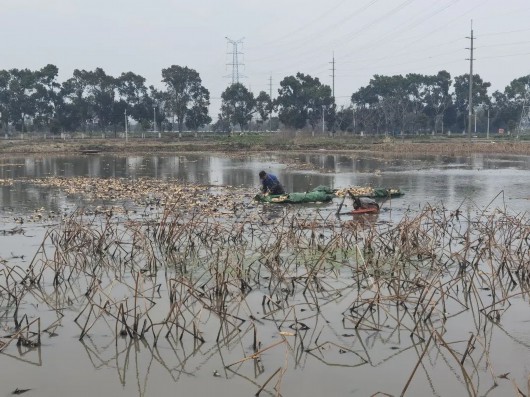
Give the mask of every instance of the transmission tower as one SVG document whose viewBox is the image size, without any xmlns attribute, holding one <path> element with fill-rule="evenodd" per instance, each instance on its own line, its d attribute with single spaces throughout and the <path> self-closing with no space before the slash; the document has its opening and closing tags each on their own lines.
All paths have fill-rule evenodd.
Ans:
<svg viewBox="0 0 530 397">
<path fill-rule="evenodd" d="M 525 96 L 521 116 L 517 130 L 518 134 L 524 134 L 530 132 L 530 110 L 529 97 L 530 83 L 530 79 L 528 83 L 529 88 L 526 88 L 527 85 L 525 85 L 526 90 L 525 91 Z"/>
<path fill-rule="evenodd" d="M 530 106 L 528 105 L 524 105 L 519 124 L 518 129 L 519 134 L 524 134 L 530 132 Z"/>
<path fill-rule="evenodd" d="M 225 37 L 228 43 L 232 45 L 232 52 L 227 52 L 227 55 L 232 55 L 232 62 L 225 65 L 232 66 L 232 75 L 231 73 L 232 80 L 232 84 L 239 83 L 239 79 L 245 77 L 244 75 L 240 74 L 239 69 L 240 66 L 244 66 L 245 65 L 239 61 L 239 56 L 244 54 L 238 49 L 242 46 L 244 38 L 237 40 L 233 40 L 227 37 Z M 229 75 L 225 77 L 231 77 Z"/>
</svg>

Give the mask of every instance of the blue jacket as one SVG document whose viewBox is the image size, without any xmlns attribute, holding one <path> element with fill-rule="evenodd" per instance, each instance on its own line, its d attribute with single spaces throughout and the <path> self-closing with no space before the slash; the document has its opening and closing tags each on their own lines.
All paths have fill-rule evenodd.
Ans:
<svg viewBox="0 0 530 397">
<path fill-rule="evenodd" d="M 278 179 L 275 175 L 271 174 L 267 174 L 265 178 L 263 179 L 262 180 L 262 190 L 264 193 L 269 192 L 274 195 L 283 194 L 285 193 L 283 186 L 280 183 Z"/>
</svg>

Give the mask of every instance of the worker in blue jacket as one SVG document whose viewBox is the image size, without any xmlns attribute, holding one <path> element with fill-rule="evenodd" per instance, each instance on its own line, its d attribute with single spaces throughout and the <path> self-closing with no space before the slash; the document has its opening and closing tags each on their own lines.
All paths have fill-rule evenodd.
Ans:
<svg viewBox="0 0 530 397">
<path fill-rule="evenodd" d="M 276 176 L 272 174 L 268 174 L 264 171 L 262 171 L 258 174 L 262 184 L 262 193 L 264 194 L 268 193 L 272 195 L 278 195 L 285 194 L 284 188 L 281 184 Z"/>
</svg>

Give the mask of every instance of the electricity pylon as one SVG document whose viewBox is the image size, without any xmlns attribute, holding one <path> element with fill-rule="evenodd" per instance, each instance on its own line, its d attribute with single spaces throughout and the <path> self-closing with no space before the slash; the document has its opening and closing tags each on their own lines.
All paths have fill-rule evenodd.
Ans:
<svg viewBox="0 0 530 397">
<path fill-rule="evenodd" d="M 229 44 L 232 44 L 232 53 L 228 52 L 227 54 L 232 55 L 232 62 L 227 64 L 227 66 L 232 66 L 232 84 L 239 83 L 239 79 L 245 77 L 244 75 L 240 74 L 239 70 L 239 66 L 244 66 L 244 64 L 239 61 L 239 55 L 244 55 L 239 50 L 238 46 L 243 44 L 244 37 L 238 40 L 233 40 L 227 37 L 225 37 Z M 225 77 L 230 77 L 229 75 Z"/>
</svg>

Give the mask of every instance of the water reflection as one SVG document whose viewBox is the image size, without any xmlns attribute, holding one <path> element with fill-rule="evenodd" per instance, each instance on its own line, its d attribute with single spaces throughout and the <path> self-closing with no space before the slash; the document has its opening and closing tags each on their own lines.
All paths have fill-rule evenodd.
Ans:
<svg viewBox="0 0 530 397">
<path fill-rule="evenodd" d="M 377 158 L 369 154 L 338 154 L 324 152 L 320 153 L 295 153 L 242 155 L 234 158 L 216 154 L 190 153 L 183 155 L 141 155 L 121 156 L 107 155 L 42 157 L 36 156 L 0 158 L 0 179 L 13 179 L 80 176 L 106 178 L 127 178 L 134 179 L 149 177 L 165 180 L 178 180 L 191 183 L 244 187 L 257 190 L 259 185 L 258 172 L 263 169 L 277 174 L 288 191 L 307 191 L 319 185 L 342 187 L 350 185 L 371 185 L 377 187 L 399 187 L 406 192 L 406 206 L 423 206 L 426 202 L 457 206 L 467 197 L 480 205 L 487 205 L 499 192 L 504 191 L 504 196 L 516 210 L 526 210 L 530 194 L 529 187 L 521 182 L 530 176 L 530 156 L 487 155 L 479 154 L 469 157 L 421 156 L 404 156 L 399 158 Z M 18 185 L 0 187 L 0 206 L 30 207 L 44 204 L 57 209 L 60 200 L 54 191 Z"/>
<path fill-rule="evenodd" d="M 190 227 L 175 250 L 164 249 L 159 274 L 144 274 L 143 257 L 151 258 L 152 241 L 132 246 L 140 258 L 132 268 L 125 267 L 134 251 L 122 248 L 137 234 L 106 226 L 99 240 L 109 254 L 91 248 L 92 237 L 57 251 L 57 259 L 69 254 L 77 276 L 57 285 L 50 280 L 35 288 L 14 278 L 26 279 L 24 269 L 4 278 L 2 285 L 12 281 L 17 289 L 26 287 L 22 310 L 33 319 L 42 313 L 42 327 L 48 331 L 41 348 L 17 369 L 16 354 L 4 357 L 7 388 L 14 391 L 13 382 L 29 382 L 42 395 L 78 395 L 80 389 L 103 395 L 157 395 L 177 386 L 184 395 L 252 395 L 281 369 L 288 374 L 282 384 L 282 395 L 347 395 L 354 383 L 357 395 L 372 395 L 379 391 L 401 390 L 415 363 L 421 363 L 424 376 L 415 377 L 411 395 L 461 395 L 463 388 L 457 366 L 461 356 L 481 396 L 497 376 L 487 374 L 491 356 L 497 369 L 508 372 L 527 365 L 528 351 L 517 337 L 526 333 L 528 306 L 526 300 L 511 300 L 507 316 L 492 322 L 485 310 L 505 310 L 495 296 L 526 296 L 525 284 L 519 281 L 512 286 L 491 267 L 491 258 L 518 244 L 480 240 L 485 227 L 481 220 L 471 238 L 478 259 L 486 244 L 492 252 L 480 276 L 475 277 L 476 264 L 466 277 L 456 272 L 469 249 L 452 239 L 463 235 L 450 224 L 421 240 L 435 244 L 440 231 L 447 235 L 448 246 L 421 261 L 418 240 L 413 244 L 410 258 L 396 263 L 397 281 L 394 285 L 381 270 L 395 261 L 394 251 L 381 248 L 395 245 L 385 232 L 371 253 L 358 248 L 358 231 L 348 236 L 346 228 L 335 231 L 346 243 L 334 253 L 323 249 L 327 231 L 313 234 L 314 226 L 283 228 L 276 227 L 292 206 L 258 206 L 257 217 L 271 228 L 249 228 L 246 237 L 229 245 L 228 240 L 199 238 L 195 227 Z M 125 157 L 123 164 L 130 173 L 142 174 L 149 167 L 158 174 L 165 160 L 172 165 L 169 170 L 178 174 L 182 168 L 194 168 L 193 179 L 206 175 L 210 182 L 223 183 L 229 178 L 247 183 L 266 162 L 286 183 L 310 186 L 322 180 L 337 183 L 337 179 L 386 185 L 397 184 L 408 189 L 406 198 L 395 200 L 397 208 L 418 204 L 427 197 L 458 203 L 465 197 L 477 202 L 528 171 L 507 169 L 490 171 L 436 169 L 374 173 L 344 172 L 331 174 L 291 169 L 278 161 L 214 159 L 144 157 Z M 219 265 L 219 257 L 238 259 L 230 269 L 249 269 L 247 287 L 240 287 L 242 279 L 237 273 L 229 285 L 231 294 L 219 294 L 211 275 Z M 5 192 L 32 202 L 48 198 L 47 190 L 17 183 Z M 128 339 L 118 318 L 126 307 L 128 316 L 141 326 L 142 338 Z M 193 274 L 182 277 L 180 253 L 207 276 L 190 287 Z M 7 310 L 0 325 L 10 324 L 15 309 L 6 294 L 0 302 Z M 212 230 L 226 236 L 240 223 L 212 225 Z M 51 251 L 40 251 L 35 263 L 50 267 Z M 443 218 L 429 218 L 421 230 L 429 230 Z M 505 395 L 511 383 L 500 383 L 497 395 Z M 325 155 L 321 163 L 336 167 L 340 164 Z M 446 351 L 448 344 L 459 354 L 455 362 Z M 275 237 L 289 248 L 280 256 Z M 465 360 L 472 334 L 478 341 Z M 425 336 L 435 332 L 441 342 L 431 343 Z M 374 267 L 365 265 L 367 257 L 378 258 Z M 74 162 L 66 162 L 61 169 L 71 173 Z M 87 273 L 91 267 L 104 266 L 101 273 Z M 304 220 L 297 215 L 283 224 L 287 225 Z M 94 217 L 94 232 L 105 224 Z M 138 231 L 136 223 L 123 223 L 131 231 Z M 279 377 L 263 392 L 275 395 L 273 387 Z M 520 251 L 511 260 L 518 265 L 523 255 Z M 459 294 L 461 284 L 475 293 Z M 257 337 L 263 354 L 255 357 Z M 396 232 L 400 248 L 407 242 Z M 78 313 L 81 319 L 76 330 L 73 326 Z M 456 289 L 456 299 L 444 299 Z M 356 254 L 366 252 L 361 263 Z M 96 384 L 89 390 L 82 382 Z M 169 252 L 179 252 L 179 256 L 165 256 Z M 321 266 L 325 261 L 331 265 L 329 270 Z M 195 336 L 195 326 L 204 341 Z M 312 210 L 320 206 L 297 207 Z M 500 289 L 490 280 L 499 280 Z M 204 161 L 203 168 L 192 165 Z M 516 378 L 526 380 L 526 372 Z M 46 388 L 53 383 L 53 394 Z M 195 250 L 200 241 L 205 247 Z M 354 382 L 344 382 L 354 376 Z"/>
<path fill-rule="evenodd" d="M 68 205 L 66 195 L 54 189 L 23 184 L 16 183 L 12 186 L 0 186 L 0 210 L 4 213 L 11 212 L 15 213 L 24 207 L 30 210 L 36 209 L 44 206 L 49 211 L 60 212 L 64 207 Z"/>
</svg>

